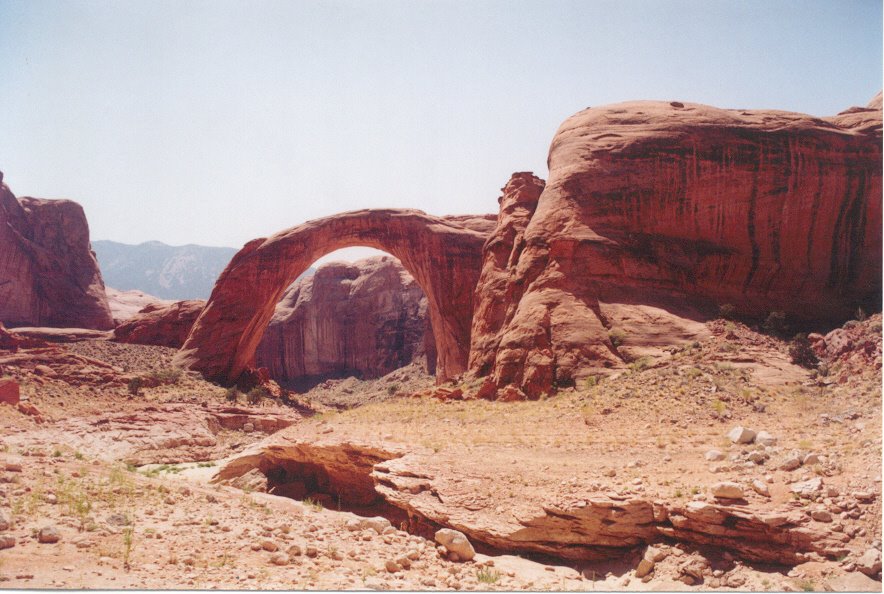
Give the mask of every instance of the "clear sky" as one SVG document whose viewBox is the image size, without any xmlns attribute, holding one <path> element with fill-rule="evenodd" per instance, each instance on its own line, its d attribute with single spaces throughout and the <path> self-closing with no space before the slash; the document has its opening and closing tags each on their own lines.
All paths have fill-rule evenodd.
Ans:
<svg viewBox="0 0 884 594">
<path fill-rule="evenodd" d="M 726 107 L 777 108 L 828 116 L 852 105 L 864 105 L 882 86 L 882 0 L 600 0 L 484 1 L 480 0 L 228 1 L 0 1 L 0 169 L 16 195 L 75 199 L 85 207 L 93 238 L 135 243 L 147 240 L 239 247 L 248 240 L 334 212 L 369 207 L 414 207 L 435 214 L 496 212 L 498 192 L 513 171 L 531 170 L 545 178 L 547 147 L 561 120 L 584 107 L 635 99 L 685 100 Z"/>
</svg>

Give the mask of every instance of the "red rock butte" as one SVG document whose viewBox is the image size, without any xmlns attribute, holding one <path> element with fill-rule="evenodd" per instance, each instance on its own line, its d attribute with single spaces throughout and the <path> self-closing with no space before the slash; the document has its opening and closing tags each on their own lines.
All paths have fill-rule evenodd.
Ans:
<svg viewBox="0 0 884 594">
<path fill-rule="evenodd" d="M 639 101 L 586 109 L 563 122 L 550 146 L 548 183 L 527 173 L 515 174 L 503 191 L 499 217 L 437 217 L 416 211 L 368 210 L 332 216 L 247 244 L 222 275 L 176 362 L 229 381 L 252 364 L 255 349 L 285 288 L 317 258 L 338 248 L 361 244 L 384 250 L 399 258 L 427 295 L 439 356 L 438 377 L 441 381 L 468 371 L 489 378 L 484 391 L 491 397 L 506 386 L 520 397 L 534 397 L 602 370 L 621 367 L 639 355 L 690 340 L 705 331 L 700 323 L 728 303 L 739 313 L 756 316 L 779 310 L 795 321 L 838 323 L 857 309 L 880 310 L 882 193 L 881 94 L 870 103 L 824 119 L 785 111 L 725 109 L 690 103 Z"/>
</svg>

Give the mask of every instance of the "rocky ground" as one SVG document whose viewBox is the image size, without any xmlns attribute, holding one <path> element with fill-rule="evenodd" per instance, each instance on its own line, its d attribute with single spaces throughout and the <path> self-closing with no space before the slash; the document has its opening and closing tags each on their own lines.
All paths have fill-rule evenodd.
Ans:
<svg viewBox="0 0 884 594">
<path fill-rule="evenodd" d="M 19 382 L 25 408 L 0 404 L 0 588 L 464 589 L 673 590 L 880 590 L 881 501 L 881 317 L 874 316 L 826 337 L 811 337 L 824 360 L 823 375 L 791 364 L 787 343 L 721 319 L 708 324 L 710 338 L 673 351 L 663 361 L 638 360 L 621 376 L 595 379 L 533 402 L 493 402 L 471 399 L 480 383 L 467 380 L 437 390 L 416 370 L 405 368 L 366 385 L 352 380 L 330 381 L 297 398 L 298 409 L 267 401 L 257 404 L 194 376 L 170 371 L 171 349 L 93 341 L 0 353 L 3 375 Z M 443 525 L 463 532 L 480 553 L 467 562 L 433 539 Z M 132 377 L 148 379 L 135 396 L 129 389 Z M 392 520 L 365 520 L 381 514 Z"/>
</svg>

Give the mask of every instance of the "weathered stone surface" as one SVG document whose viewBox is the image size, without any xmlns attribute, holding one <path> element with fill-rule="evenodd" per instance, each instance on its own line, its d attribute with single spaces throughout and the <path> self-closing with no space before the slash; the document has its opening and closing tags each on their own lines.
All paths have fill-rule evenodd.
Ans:
<svg viewBox="0 0 884 594">
<path fill-rule="evenodd" d="M 734 427 L 727 435 L 731 442 L 739 444 L 748 444 L 753 442 L 756 438 L 756 434 L 754 430 L 748 429 L 741 426 Z"/>
<path fill-rule="evenodd" d="M 323 379 L 347 376 L 374 378 L 382 376 L 412 362 L 421 363 L 431 373 L 435 371 L 435 347 L 427 314 L 427 301 L 413 277 L 391 256 L 379 256 L 353 263 L 330 263 L 322 266 L 311 276 L 301 278 L 290 287 L 279 304 L 256 352 L 256 366 L 267 368 L 272 379 L 306 387 Z"/>
<path fill-rule="evenodd" d="M 712 495 L 717 498 L 724 499 L 741 499 L 744 495 L 742 487 L 739 484 L 731 482 L 720 482 L 713 485 L 711 488 Z"/>
<path fill-rule="evenodd" d="M 149 304 L 133 317 L 117 326 L 114 331 L 114 340 L 125 343 L 164 346 L 175 348 L 181 348 L 206 303 L 201 300 L 185 300 L 169 304 L 157 303 Z"/>
<path fill-rule="evenodd" d="M 105 288 L 109 305 L 114 321 L 114 323 L 118 325 L 132 318 L 148 305 L 160 303 L 166 305 L 174 303 L 174 301 L 161 299 L 138 290 L 134 290 L 121 291 L 111 287 L 107 286 Z"/>
<path fill-rule="evenodd" d="M 89 231 L 83 208 L 78 204 L 68 200 L 16 199 L 4 181 L 0 172 L 0 320 L 9 325 L 70 327 L 110 329 L 113 323 L 101 275 L 89 242 Z"/>
<path fill-rule="evenodd" d="M 20 400 L 20 391 L 19 384 L 14 380 L 10 378 L 0 378 L 0 403 L 12 405 L 17 405 Z"/>
<path fill-rule="evenodd" d="M 337 249 L 352 246 L 372 247 L 386 251 L 399 259 L 425 293 L 437 349 L 437 377 L 440 381 L 461 374 L 467 367 L 474 293 L 481 265 L 481 247 L 494 225 L 494 216 L 434 217 L 415 210 L 364 210 L 341 214 L 308 222 L 265 239 L 251 240 L 233 259 L 219 278 L 211 297 L 175 361 L 178 365 L 198 370 L 210 377 L 231 380 L 237 378 L 249 367 L 254 366 L 255 351 L 285 289 L 318 258 Z"/>
<path fill-rule="evenodd" d="M 521 208 L 512 225 L 524 230 L 514 251 L 503 240 L 496 244 L 499 262 L 485 278 L 497 293 L 506 294 L 505 286 L 518 287 L 505 306 L 482 310 L 490 321 L 474 320 L 472 361 L 477 371 L 490 373 L 497 385 L 514 384 L 530 395 L 572 382 L 590 370 L 622 366 L 629 358 L 608 334 L 622 325 L 604 310 L 611 304 L 638 304 L 686 319 L 704 317 L 683 307 L 684 302 L 712 315 L 720 304 L 732 304 L 738 313 L 762 317 L 772 310 L 784 311 L 789 318 L 842 321 L 860 306 L 877 310 L 881 291 L 881 107 L 857 108 L 826 119 L 779 111 L 729 110 L 691 103 L 637 101 L 584 110 L 565 121 L 556 134 L 549 153 L 550 176 L 535 206 Z M 659 338 L 674 343 L 679 324 Z M 493 358 L 482 351 L 497 343 Z M 479 304 L 486 287 L 478 286 Z M 499 331 L 500 311 L 507 311 Z M 506 208 L 499 224 L 506 225 Z"/>
</svg>

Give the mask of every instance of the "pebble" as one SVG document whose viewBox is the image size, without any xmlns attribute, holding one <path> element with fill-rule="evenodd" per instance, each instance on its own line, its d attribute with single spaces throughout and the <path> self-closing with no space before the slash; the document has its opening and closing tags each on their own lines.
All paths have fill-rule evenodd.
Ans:
<svg viewBox="0 0 884 594">
<path fill-rule="evenodd" d="M 801 466 L 801 460 L 796 456 L 791 456 L 786 458 L 780 466 L 780 469 L 786 471 L 791 471 L 796 469 Z"/>
<path fill-rule="evenodd" d="M 269 552 L 274 552 L 278 551 L 278 545 L 274 542 L 270 540 L 263 540 L 260 547 Z"/>
<path fill-rule="evenodd" d="M 826 510 L 822 509 L 811 510 L 811 518 L 819 522 L 829 523 L 833 521 L 833 517 L 831 513 Z"/>
<path fill-rule="evenodd" d="M 755 442 L 765 446 L 775 446 L 777 443 L 777 438 L 772 436 L 771 434 L 766 431 L 761 431 L 756 435 Z"/>
<path fill-rule="evenodd" d="M 725 459 L 725 455 L 719 450 L 715 449 L 711 449 L 705 453 L 705 459 L 708 461 L 721 461 Z"/>
<path fill-rule="evenodd" d="M 284 566 L 289 564 L 290 560 L 288 555 L 280 552 L 281 553 L 275 553 L 271 558 L 271 562 L 275 565 L 280 566 Z"/>
<path fill-rule="evenodd" d="M 395 573 L 401 570 L 401 568 L 397 562 L 391 559 L 385 562 L 385 566 L 386 570 L 390 573 Z"/>
<path fill-rule="evenodd" d="M 765 497 L 769 497 L 770 493 L 769 489 L 766 483 L 760 480 L 754 479 L 751 484 L 754 491 L 759 494 Z"/>
</svg>

